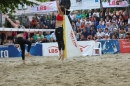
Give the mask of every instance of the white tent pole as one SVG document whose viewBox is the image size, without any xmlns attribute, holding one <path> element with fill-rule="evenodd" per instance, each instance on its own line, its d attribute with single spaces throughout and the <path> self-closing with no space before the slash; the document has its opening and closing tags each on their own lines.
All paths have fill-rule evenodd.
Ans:
<svg viewBox="0 0 130 86">
<path fill-rule="evenodd" d="M 43 2 L 41 2 L 34 0 L 27 0 L 29 1 L 37 4 L 41 4 Z"/>
</svg>

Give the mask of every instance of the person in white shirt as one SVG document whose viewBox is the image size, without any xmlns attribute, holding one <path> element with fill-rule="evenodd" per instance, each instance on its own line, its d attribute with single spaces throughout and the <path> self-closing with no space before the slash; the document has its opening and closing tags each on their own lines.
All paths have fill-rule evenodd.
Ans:
<svg viewBox="0 0 130 86">
<path fill-rule="evenodd" d="M 104 22 L 103 18 L 100 18 L 100 23 L 101 21 L 102 25 L 105 25 L 105 20 Z"/>
<path fill-rule="evenodd" d="M 111 29 L 110 22 L 106 22 L 105 24 L 105 28 L 108 28 L 109 32 Z"/>
<path fill-rule="evenodd" d="M 110 40 L 110 35 L 109 34 L 105 34 L 105 38 L 104 36 L 103 40 Z"/>
<path fill-rule="evenodd" d="M 104 34 L 108 34 L 110 37 L 110 33 L 107 27 L 106 29 L 105 27 Z"/>
<path fill-rule="evenodd" d="M 92 25 L 92 22 L 88 19 L 90 18 L 86 18 L 85 25 L 88 24 L 88 25 Z"/>
<path fill-rule="evenodd" d="M 79 18 L 78 21 L 76 23 L 76 27 L 80 27 L 80 23 L 81 25 L 80 20 Z"/>
<path fill-rule="evenodd" d="M 53 38 L 56 42 L 56 37 L 54 32 L 53 32 L 50 37 Z"/>
<path fill-rule="evenodd" d="M 41 43 L 41 38 L 39 36 L 37 39 L 36 45 L 37 44 Z"/>
<path fill-rule="evenodd" d="M 82 22 L 86 22 L 85 18 L 83 16 L 80 21 L 80 25 Z"/>
<path fill-rule="evenodd" d="M 104 35 L 104 31 L 103 33 L 101 28 L 99 28 L 97 33 L 96 34 L 97 39 L 99 35 L 100 36 L 103 37 Z"/>
<path fill-rule="evenodd" d="M 96 14 L 97 17 L 99 17 L 99 12 L 97 12 L 97 9 L 95 9 L 93 15 Z"/>
<path fill-rule="evenodd" d="M 74 12 L 71 12 L 70 15 L 71 20 L 73 21 L 75 17 L 76 16 L 72 13 Z"/>
<path fill-rule="evenodd" d="M 98 35 L 96 41 L 98 41 L 102 40 L 102 39 L 101 35 Z"/>
</svg>

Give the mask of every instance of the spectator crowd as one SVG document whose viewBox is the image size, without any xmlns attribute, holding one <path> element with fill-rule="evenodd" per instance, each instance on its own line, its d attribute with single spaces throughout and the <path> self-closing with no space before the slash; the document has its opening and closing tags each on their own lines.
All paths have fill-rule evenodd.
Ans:
<svg viewBox="0 0 130 86">
<path fill-rule="evenodd" d="M 123 11 L 122 10 L 115 12 L 117 11 L 110 12 L 109 9 L 106 9 L 100 12 L 99 13 L 97 9 L 93 9 L 95 10 L 81 11 L 71 12 L 70 15 L 72 28 L 75 34 L 77 41 L 81 41 L 96 40 L 96 41 L 101 40 L 119 39 L 125 39 L 130 31 L 130 24 L 128 24 L 130 16 L 127 10 Z M 41 15 L 35 14 L 35 16 L 30 20 L 27 15 L 23 18 L 21 23 L 25 28 L 42 29 L 55 29 L 55 21 L 56 17 L 54 13 L 48 15 L 47 14 Z M 29 40 L 33 43 L 37 43 L 56 42 L 56 38 L 54 32 L 52 31 L 36 32 L 36 31 L 34 32 L 24 32 L 24 38 Z M 0 38 L 0 44 L 2 45 L 8 43 L 13 43 L 15 42 L 16 34 L 18 33 L 14 32 L 10 32 L 2 31 L 0 33 L 1 40 Z M 69 29 L 68 27 L 67 29 Z"/>
</svg>

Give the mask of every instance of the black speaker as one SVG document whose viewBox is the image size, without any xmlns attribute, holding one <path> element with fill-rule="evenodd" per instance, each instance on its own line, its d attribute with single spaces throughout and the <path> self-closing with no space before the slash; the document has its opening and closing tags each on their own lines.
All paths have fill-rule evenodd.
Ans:
<svg viewBox="0 0 130 86">
<path fill-rule="evenodd" d="M 82 2 L 82 0 L 76 0 L 76 2 Z"/>
<path fill-rule="evenodd" d="M 71 1 L 69 0 L 59 0 L 60 3 L 59 4 L 63 6 L 67 9 L 70 9 L 71 3 Z"/>
</svg>

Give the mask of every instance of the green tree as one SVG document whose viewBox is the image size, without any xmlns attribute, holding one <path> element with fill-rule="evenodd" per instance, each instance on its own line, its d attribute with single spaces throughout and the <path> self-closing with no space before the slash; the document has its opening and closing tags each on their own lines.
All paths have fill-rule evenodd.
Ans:
<svg viewBox="0 0 130 86">
<path fill-rule="evenodd" d="M 48 0 L 35 0 L 41 2 L 46 2 L 50 0 Z"/>
<path fill-rule="evenodd" d="M 15 9 L 18 8 L 18 4 L 24 5 L 25 4 L 30 6 L 34 4 L 34 3 L 27 0 L 0 0 L 0 11 L 3 13 L 15 12 Z"/>
</svg>

